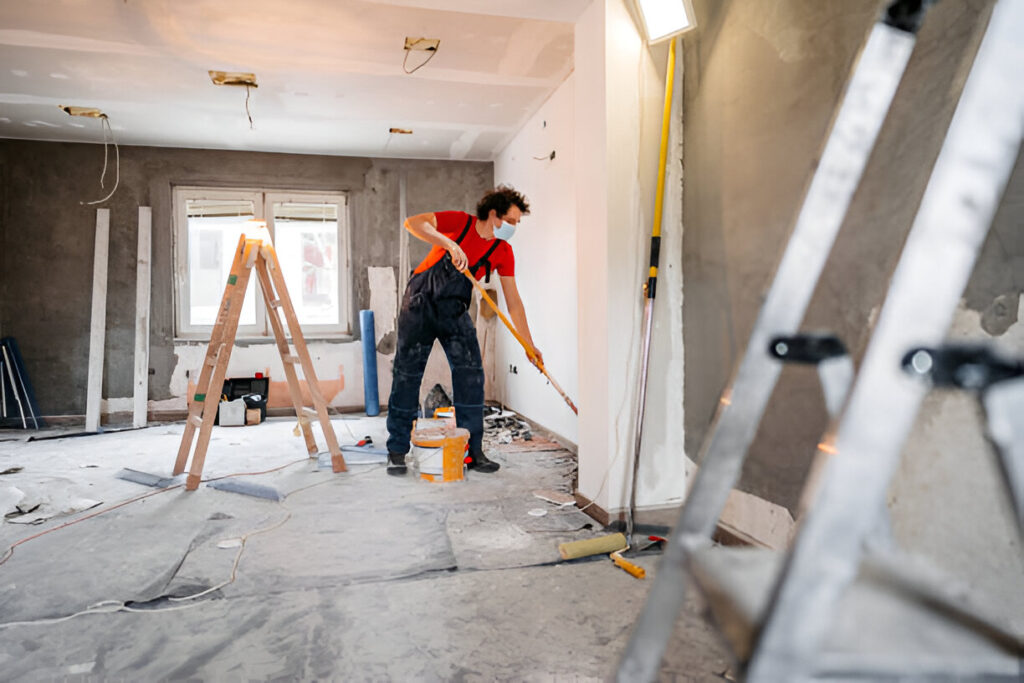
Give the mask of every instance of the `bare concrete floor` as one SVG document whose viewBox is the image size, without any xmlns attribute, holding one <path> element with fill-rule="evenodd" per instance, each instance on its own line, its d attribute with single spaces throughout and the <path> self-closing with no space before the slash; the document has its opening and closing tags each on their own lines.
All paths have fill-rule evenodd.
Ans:
<svg viewBox="0 0 1024 683">
<path fill-rule="evenodd" d="M 475 475 L 463 483 L 440 484 L 387 476 L 382 465 L 351 465 L 348 473 L 335 474 L 306 457 L 302 440 L 292 435 L 293 421 L 281 419 L 245 428 L 215 428 L 204 473 L 207 478 L 280 468 L 274 472 L 235 478 L 272 487 L 286 496 L 278 502 L 201 486 L 196 492 L 149 488 L 114 476 L 124 467 L 170 477 L 183 424 L 159 425 L 143 430 L 46 441 L 0 440 L 0 470 L 24 469 L 0 476 L 0 500 L 41 501 L 35 512 L 9 518 L 0 528 L 0 607 L 0 678 L 9 681 L 66 680 L 602 680 L 611 677 L 657 566 L 657 556 L 639 557 L 650 578 L 639 582 L 604 559 L 557 565 L 557 543 L 601 534 L 585 514 L 546 503 L 531 494 L 536 489 L 567 489 L 574 464 L 569 452 L 529 441 L 492 456 L 503 465 L 496 475 Z M 717 681 L 729 665 L 725 650 L 692 601 L 681 619 L 662 668 L 664 680 Z M 334 418 L 334 427 L 342 444 L 367 434 L 384 443 L 383 418 Z M 53 516 L 36 524 L 17 523 L 89 504 L 81 500 L 103 501 L 91 510 Z M 115 504 L 146 494 L 155 494 L 114 509 Z"/>
</svg>

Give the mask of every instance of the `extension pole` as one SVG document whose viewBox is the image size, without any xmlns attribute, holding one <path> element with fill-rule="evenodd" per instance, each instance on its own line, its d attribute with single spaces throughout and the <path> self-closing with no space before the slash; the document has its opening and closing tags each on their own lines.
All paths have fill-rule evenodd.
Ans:
<svg viewBox="0 0 1024 683">
<path fill-rule="evenodd" d="M 642 288 L 645 298 L 640 383 L 635 426 L 635 440 L 632 467 L 631 490 L 626 529 L 627 543 L 632 546 L 637 483 L 645 407 L 653 311 L 653 303 L 656 293 L 656 284 L 660 250 L 660 232 L 662 217 L 668 141 L 671 117 L 674 76 L 676 39 L 673 38 L 670 43 L 666 72 L 665 96 L 661 134 L 657 189 L 650 250 L 650 264 L 648 277 Z"/>
<path fill-rule="evenodd" d="M 562 388 L 546 370 L 542 362 L 531 345 L 519 334 L 512 323 L 504 314 L 468 270 L 462 270 L 463 274 L 470 280 L 475 288 L 480 292 L 482 299 L 486 301 L 508 328 L 515 338 L 520 342 L 530 359 L 545 376 L 552 385 L 559 393 L 574 413 L 578 415 L 578 409 Z"/>
</svg>

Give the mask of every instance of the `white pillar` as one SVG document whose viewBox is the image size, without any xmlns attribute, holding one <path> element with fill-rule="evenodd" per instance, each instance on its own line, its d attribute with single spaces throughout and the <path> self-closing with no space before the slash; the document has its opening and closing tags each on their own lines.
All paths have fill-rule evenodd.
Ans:
<svg viewBox="0 0 1024 683">
<path fill-rule="evenodd" d="M 109 224 L 110 213 L 109 209 L 99 208 L 96 214 L 96 227 L 90 336 L 85 429 L 89 432 L 98 432 L 100 427 L 100 409 L 104 358 L 106 298 L 108 262 Z"/>
</svg>

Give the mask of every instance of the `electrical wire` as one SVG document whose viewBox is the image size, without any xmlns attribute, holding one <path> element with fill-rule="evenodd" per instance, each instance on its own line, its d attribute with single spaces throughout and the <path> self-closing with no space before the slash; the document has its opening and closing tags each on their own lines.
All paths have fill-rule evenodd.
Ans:
<svg viewBox="0 0 1024 683">
<path fill-rule="evenodd" d="M 163 608 L 143 609 L 132 607 L 123 601 L 113 600 L 104 600 L 91 605 L 86 609 L 64 617 L 26 621 L 0 623 L 0 629 L 16 626 L 47 625 L 65 622 L 80 616 L 92 614 L 106 614 L 122 612 L 139 613 L 156 613 L 185 610 L 200 606 L 202 603 Z M 184 602 L 194 600 L 214 592 L 231 584 L 236 580 L 238 568 L 248 540 L 252 536 L 270 532 L 283 526 L 293 516 L 291 511 L 282 501 L 278 503 L 284 508 L 286 513 L 280 520 L 269 526 L 245 534 L 239 537 L 240 545 L 233 562 L 229 578 L 221 583 L 194 594 L 183 596 L 171 596 L 166 599 L 171 602 Z M 91 518 L 148 497 L 180 488 L 184 485 L 180 484 L 129 499 L 111 507 L 69 522 L 21 540 L 11 546 L 6 556 L 0 561 L 0 565 L 7 561 L 13 553 L 13 548 L 32 539 Z M 231 477 L 264 474 L 280 470 L 295 464 L 306 462 L 308 457 L 271 469 L 259 472 L 235 473 L 201 480 L 207 482 Z M 328 479 L 296 489 L 286 494 L 285 500 L 297 493 L 329 483 L 335 480 Z M 379 466 L 369 468 L 355 476 L 362 476 L 380 468 Z"/>
<path fill-rule="evenodd" d="M 182 488 L 185 484 L 178 484 L 162 489 L 146 493 L 126 500 L 108 507 L 67 522 L 22 539 L 9 546 L 3 557 L 0 557 L 0 566 L 6 563 L 13 554 L 15 548 L 27 542 L 48 534 L 68 527 L 152 496 Z M 303 458 L 268 470 L 253 472 L 242 472 L 201 479 L 203 483 L 239 476 L 255 476 L 275 472 L 300 463 L 307 462 L 310 458 Z"/>
<path fill-rule="evenodd" d="M 423 41 L 424 39 L 418 40 L 412 45 L 405 48 L 405 56 L 403 62 L 403 71 L 407 74 L 413 74 L 431 61 L 440 47 L 429 50 L 430 54 L 427 59 L 411 70 L 408 69 L 407 64 L 408 59 L 413 47 Z"/>
<path fill-rule="evenodd" d="M 108 164 L 108 139 L 107 135 L 109 130 L 109 137 L 115 148 L 116 171 L 115 184 L 113 188 L 107 196 L 101 199 L 89 202 L 80 202 L 81 205 L 93 205 L 102 203 L 108 200 L 113 196 L 117 189 L 119 184 L 119 149 L 107 116 L 105 113 L 100 116 L 104 143 L 104 164 L 100 181 L 101 189 L 105 188 L 105 176 Z"/>
<path fill-rule="evenodd" d="M 250 131 L 254 129 L 253 119 L 251 114 L 249 105 L 251 89 L 252 86 L 246 85 L 246 92 L 245 107 L 246 113 L 249 121 L 250 127 Z"/>
<path fill-rule="evenodd" d="M 13 556 L 15 548 L 27 542 L 51 533 L 65 528 L 146 498 L 170 491 L 180 488 L 184 485 L 180 484 L 166 488 L 151 492 L 123 501 L 112 506 L 89 514 L 79 518 L 72 520 L 22 539 L 9 546 L 4 555 L 0 560 L 0 567 L 4 564 Z"/>
</svg>

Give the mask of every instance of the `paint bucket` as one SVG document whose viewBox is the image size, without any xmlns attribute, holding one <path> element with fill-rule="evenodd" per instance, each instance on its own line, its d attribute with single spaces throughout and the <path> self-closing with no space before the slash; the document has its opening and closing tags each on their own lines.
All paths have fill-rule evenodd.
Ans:
<svg viewBox="0 0 1024 683">
<path fill-rule="evenodd" d="M 468 447 L 469 433 L 466 429 L 421 424 L 427 420 L 418 420 L 412 435 L 412 453 L 419 469 L 421 479 L 436 483 L 464 480 L 465 456 Z"/>
</svg>

